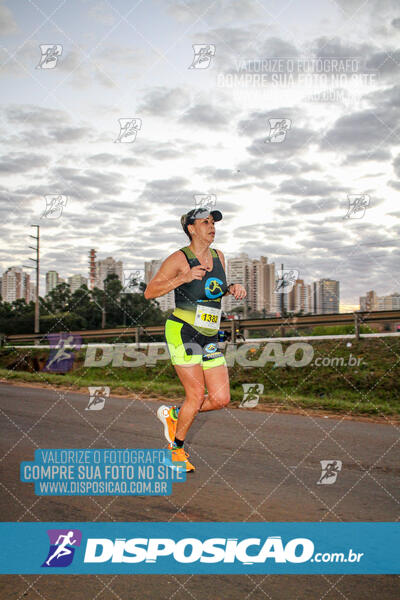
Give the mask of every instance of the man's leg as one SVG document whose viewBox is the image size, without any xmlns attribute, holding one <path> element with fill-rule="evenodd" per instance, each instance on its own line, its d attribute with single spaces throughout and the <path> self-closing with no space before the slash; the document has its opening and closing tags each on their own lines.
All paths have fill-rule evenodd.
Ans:
<svg viewBox="0 0 400 600">
<path fill-rule="evenodd" d="M 175 365 L 175 369 L 185 391 L 185 399 L 179 410 L 175 436 L 180 440 L 185 440 L 186 435 L 195 417 L 205 400 L 205 387 L 203 370 L 201 364 L 197 364 L 192 366 L 181 366 Z"/>
<path fill-rule="evenodd" d="M 196 470 L 194 465 L 189 462 L 188 455 L 184 450 L 183 445 L 187 434 L 198 412 L 202 412 L 220 409 L 227 405 L 230 399 L 228 370 L 225 364 L 220 364 L 219 359 L 215 359 L 214 367 L 209 360 L 206 369 L 204 363 L 185 367 L 176 365 L 175 368 L 185 390 L 185 400 L 179 411 L 174 440 L 169 447 L 172 451 L 172 462 L 180 462 L 184 464 L 178 468 L 184 468 L 187 472 Z M 204 396 L 205 384 L 206 382 L 209 394 Z"/>
<path fill-rule="evenodd" d="M 229 403 L 230 399 L 230 393 L 228 369 L 226 365 L 221 365 L 204 369 L 199 365 L 184 367 L 175 365 L 176 372 L 185 389 L 185 400 L 179 411 L 176 432 L 176 437 L 180 440 L 184 440 L 189 429 L 197 413 L 221 409 Z M 204 394 L 205 385 L 207 386 L 208 394 Z"/>
<path fill-rule="evenodd" d="M 201 412 L 209 410 L 214 410 L 221 409 L 228 405 L 230 401 L 230 389 L 228 367 L 224 364 L 217 366 L 204 368 L 207 363 L 203 364 L 205 382 L 208 392 L 208 397 L 205 395 L 205 400 L 200 409 Z"/>
</svg>

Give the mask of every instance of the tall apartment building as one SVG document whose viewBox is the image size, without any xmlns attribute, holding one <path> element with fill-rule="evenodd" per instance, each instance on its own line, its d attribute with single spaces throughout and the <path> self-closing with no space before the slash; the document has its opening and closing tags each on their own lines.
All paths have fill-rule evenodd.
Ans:
<svg viewBox="0 0 400 600">
<path fill-rule="evenodd" d="M 268 263 L 268 259 L 262 255 L 259 259 L 250 259 L 246 253 L 241 253 L 238 257 L 227 260 L 227 283 L 239 283 L 247 290 L 247 297 L 243 300 L 235 300 L 232 295 L 225 296 L 222 300 L 222 307 L 224 311 L 229 312 L 233 309 L 246 304 L 249 310 L 263 312 L 267 315 L 274 313 L 275 263 Z"/>
<path fill-rule="evenodd" d="M 23 297 L 28 304 L 30 301 L 30 275 L 24 272 L 21 267 L 10 267 L 3 273 L 2 280 L 2 300 L 10 303 Z"/>
<path fill-rule="evenodd" d="M 96 261 L 96 272 L 95 287 L 104 290 L 104 281 L 109 274 L 116 274 L 123 285 L 123 265 L 122 261 L 115 261 L 112 257 L 108 257 L 105 259 Z"/>
<path fill-rule="evenodd" d="M 374 291 L 368 291 L 366 296 L 360 297 L 360 310 L 363 311 L 395 310 L 400 310 L 400 293 L 394 293 L 390 295 L 378 297 Z"/>
<path fill-rule="evenodd" d="M 33 285 L 31 282 L 30 286 L 29 301 L 35 302 L 36 300 L 36 285 Z"/>
<path fill-rule="evenodd" d="M 371 290 L 371 291 L 367 292 L 366 296 L 362 297 L 360 297 L 360 310 L 365 311 L 378 310 L 377 305 L 378 307 L 377 293 L 376 295 L 375 291 Z"/>
<path fill-rule="evenodd" d="M 56 287 L 60 282 L 60 280 L 58 272 L 54 270 L 51 270 L 46 273 L 46 295 Z"/>
<path fill-rule="evenodd" d="M 312 286 L 309 284 L 305 284 L 303 279 L 297 279 L 291 291 L 287 294 L 288 298 L 288 304 L 290 312 L 298 313 L 302 310 L 303 314 L 312 313 Z"/>
<path fill-rule="evenodd" d="M 144 271 L 145 282 L 147 285 L 159 269 L 163 261 L 164 260 L 157 260 L 153 259 L 153 260 L 145 262 L 144 265 L 145 268 Z M 175 308 L 174 291 L 172 290 L 165 295 L 161 297 L 155 298 L 158 302 L 162 311 L 172 310 Z"/>
<path fill-rule="evenodd" d="M 88 282 L 88 279 L 83 276 L 79 274 L 75 274 L 77 275 L 69 276 L 67 280 L 71 290 L 71 293 L 73 293 L 83 285 L 87 286 Z"/>
<path fill-rule="evenodd" d="M 274 286 L 274 293 L 273 295 L 274 301 L 273 305 L 274 309 L 274 314 L 277 316 L 282 314 L 283 311 L 285 313 L 294 311 L 294 302 L 292 293 L 293 289 L 289 291 L 290 288 L 286 287 L 282 287 L 282 283 L 279 279 L 280 274 L 276 271 Z"/>
<path fill-rule="evenodd" d="M 339 313 L 340 295 L 340 285 L 339 281 L 328 279 L 322 279 L 313 283 L 313 312 L 316 314 L 326 314 Z"/>
<path fill-rule="evenodd" d="M 237 258 L 228 259 L 226 263 L 226 273 L 228 286 L 231 283 L 239 283 L 246 289 L 247 295 L 247 302 L 249 303 L 248 296 L 249 298 L 250 263 L 249 256 L 245 253 L 241 253 Z M 245 300 L 237 300 L 231 295 L 223 297 L 221 306 L 224 311 L 229 312 L 233 309 L 245 305 Z"/>
<path fill-rule="evenodd" d="M 400 310 L 400 295 L 399 293 L 395 293 L 391 295 L 392 301 L 392 310 Z"/>
<path fill-rule="evenodd" d="M 272 314 L 274 310 L 275 268 L 275 263 L 268 263 L 267 257 L 261 256 L 260 259 L 251 259 L 249 266 L 249 275 L 248 304 L 252 311 L 265 311 L 266 314 Z"/>
</svg>

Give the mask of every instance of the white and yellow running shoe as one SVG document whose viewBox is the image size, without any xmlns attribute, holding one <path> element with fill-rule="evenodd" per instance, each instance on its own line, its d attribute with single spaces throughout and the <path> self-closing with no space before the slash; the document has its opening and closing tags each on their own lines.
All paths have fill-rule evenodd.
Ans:
<svg viewBox="0 0 400 600">
<path fill-rule="evenodd" d="M 164 433 L 165 437 L 170 444 L 174 442 L 179 408 L 175 406 L 170 406 L 163 405 L 158 408 L 157 413 L 157 417 L 162 423 L 164 427 Z"/>
</svg>

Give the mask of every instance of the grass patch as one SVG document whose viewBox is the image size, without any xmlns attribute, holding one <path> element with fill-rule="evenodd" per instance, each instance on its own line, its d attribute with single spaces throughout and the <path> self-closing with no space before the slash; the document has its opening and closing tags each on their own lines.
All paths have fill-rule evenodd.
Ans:
<svg viewBox="0 0 400 600">
<path fill-rule="evenodd" d="M 264 385 L 264 392 L 259 403 L 284 409 L 296 408 L 313 409 L 356 415 L 400 415 L 400 338 L 377 338 L 372 339 L 351 340 L 351 346 L 347 346 L 349 340 L 312 340 L 313 358 L 310 364 L 302 367 L 276 367 L 273 362 L 267 362 L 261 367 L 247 367 L 236 364 L 229 368 L 232 403 L 237 406 L 243 399 L 242 383 L 259 383 Z M 109 385 L 113 394 L 140 394 L 146 397 L 164 397 L 181 401 L 184 397 L 183 389 L 171 364 L 167 361 L 159 361 L 156 366 L 135 368 L 107 366 L 101 367 L 84 367 L 85 349 L 76 353 L 73 369 L 65 374 L 40 372 L 46 362 L 50 350 L 37 348 L 27 349 L 5 348 L 0 350 L 0 376 L 5 379 L 47 384 L 68 386 L 71 390 L 99 385 Z M 343 364 L 336 363 L 332 366 L 316 366 L 315 361 L 317 357 L 343 359 Z M 355 366 L 349 366 L 349 354 L 362 361 Z M 281 343 L 283 354 L 296 339 Z M 256 360 L 262 353 L 262 347 L 251 356 Z"/>
</svg>

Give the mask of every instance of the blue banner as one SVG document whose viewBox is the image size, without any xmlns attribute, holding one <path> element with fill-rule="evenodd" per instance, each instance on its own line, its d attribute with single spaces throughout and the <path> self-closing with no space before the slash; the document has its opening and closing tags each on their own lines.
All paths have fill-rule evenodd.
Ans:
<svg viewBox="0 0 400 600">
<path fill-rule="evenodd" d="M 25 461 L 20 464 L 20 481 L 34 483 L 36 495 L 70 496 L 83 495 L 138 495 L 143 496 L 172 495 L 172 482 L 185 482 L 186 472 L 183 462 L 173 462 L 171 450 L 163 449 L 36 449 L 34 461 Z"/>
<path fill-rule="evenodd" d="M 324 522 L 196 522 L 182 523 L 150 522 L 92 523 L 84 522 L 16 523 L 0 523 L 1 546 L 3 550 L 0 557 L 0 573 L 5 574 L 249 574 L 400 574 L 400 569 L 400 523 L 393 522 Z"/>
</svg>

